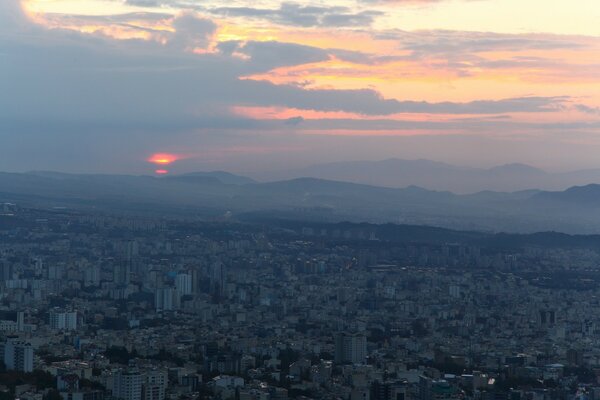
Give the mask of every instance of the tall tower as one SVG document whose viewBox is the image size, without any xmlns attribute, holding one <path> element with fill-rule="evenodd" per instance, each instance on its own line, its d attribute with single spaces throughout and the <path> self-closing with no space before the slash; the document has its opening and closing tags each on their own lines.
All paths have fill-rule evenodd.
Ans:
<svg viewBox="0 0 600 400">
<path fill-rule="evenodd" d="M 17 329 L 19 332 L 23 332 L 24 330 L 25 313 L 23 311 L 19 311 L 17 314 Z"/>
</svg>

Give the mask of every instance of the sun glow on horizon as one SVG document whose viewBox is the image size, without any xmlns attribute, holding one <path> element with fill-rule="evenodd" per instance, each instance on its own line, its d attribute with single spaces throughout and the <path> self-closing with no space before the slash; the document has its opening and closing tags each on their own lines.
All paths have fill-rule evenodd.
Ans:
<svg viewBox="0 0 600 400">
<path fill-rule="evenodd" d="M 168 165 L 182 158 L 181 156 L 167 153 L 156 153 L 147 159 L 148 162 L 153 163 L 159 165 Z"/>
</svg>

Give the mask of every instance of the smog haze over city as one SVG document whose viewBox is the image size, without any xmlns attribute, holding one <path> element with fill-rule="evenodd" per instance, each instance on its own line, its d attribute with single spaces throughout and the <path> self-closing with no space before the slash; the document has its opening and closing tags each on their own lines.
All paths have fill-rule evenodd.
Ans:
<svg viewBox="0 0 600 400">
<path fill-rule="evenodd" d="M 0 400 L 600 400 L 600 0 L 0 0 Z"/>
</svg>

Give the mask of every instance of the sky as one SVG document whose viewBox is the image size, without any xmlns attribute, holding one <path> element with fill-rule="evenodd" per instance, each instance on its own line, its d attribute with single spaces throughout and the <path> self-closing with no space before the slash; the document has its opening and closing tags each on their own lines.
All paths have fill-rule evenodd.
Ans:
<svg viewBox="0 0 600 400">
<path fill-rule="evenodd" d="M 467 166 L 490 166 L 518 162 L 557 171 L 600 167 L 600 2 L 596 0 L 330 0 L 324 1 L 212 0 L 0 0 L 0 171 L 52 170 L 70 172 L 158 174 L 220 169 L 260 177 L 313 164 L 348 160 L 415 159 L 424 158 Z"/>
</svg>

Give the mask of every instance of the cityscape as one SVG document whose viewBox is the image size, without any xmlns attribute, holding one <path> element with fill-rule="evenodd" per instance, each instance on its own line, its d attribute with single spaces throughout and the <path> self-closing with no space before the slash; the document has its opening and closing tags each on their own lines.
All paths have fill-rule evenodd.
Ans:
<svg viewBox="0 0 600 400">
<path fill-rule="evenodd" d="M 416 227 L 286 221 L 243 222 L 230 220 L 196 221 L 103 214 L 61 209 L 30 209 L 6 203 L 0 220 L 1 322 L 4 364 L 0 377 L 2 396 L 24 399 L 147 400 L 220 398 L 225 399 L 284 399 L 288 398 L 425 400 L 434 399 L 559 399 L 573 396 L 591 398 L 600 395 L 600 348 L 596 339 L 600 331 L 599 242 L 567 243 L 563 247 L 534 240 L 530 244 L 477 238 L 472 234 L 452 243 L 458 232 L 444 231 L 406 237 L 402 232 Z"/>
<path fill-rule="evenodd" d="M 600 400 L 600 0 L 0 0 L 0 400 Z"/>
</svg>

